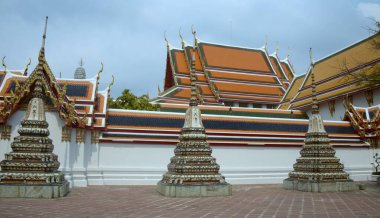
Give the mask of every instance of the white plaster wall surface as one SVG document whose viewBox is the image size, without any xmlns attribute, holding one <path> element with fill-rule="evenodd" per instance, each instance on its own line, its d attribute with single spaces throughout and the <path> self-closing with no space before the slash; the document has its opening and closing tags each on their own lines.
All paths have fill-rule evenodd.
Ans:
<svg viewBox="0 0 380 218">
<path fill-rule="evenodd" d="M 319 105 L 319 107 L 320 113 L 323 119 L 330 120 L 336 120 L 341 121 L 344 116 L 346 109 L 343 104 L 344 100 L 343 98 L 339 99 L 335 99 L 335 112 L 332 117 L 329 110 L 328 102 L 323 103 Z M 363 93 L 352 96 L 354 97 L 353 98 L 353 105 L 359 107 L 368 107 L 368 104 L 366 99 Z M 379 105 L 380 103 L 380 89 L 375 89 L 377 90 L 373 90 L 373 105 Z M 310 117 L 311 112 L 310 108 L 308 108 L 307 113 Z"/>
<path fill-rule="evenodd" d="M 55 146 L 54 152 L 59 156 L 60 168 L 66 175 L 72 186 L 103 185 L 153 185 L 159 181 L 166 170 L 174 151 L 175 145 L 106 143 L 91 144 L 91 132 L 86 132 L 86 142 L 79 144 L 75 143 L 76 130 L 73 129 L 71 142 L 61 142 L 61 130 L 63 123 L 57 113 L 47 112 L 46 114 L 49 124 L 50 136 Z M 301 148 L 242 147 L 213 146 L 213 154 L 221 168 L 221 173 L 225 176 L 227 181 L 233 184 L 281 183 L 292 169 Z M 355 180 L 367 180 L 372 170 L 371 164 L 372 151 L 365 148 L 337 148 L 337 155 L 345 166 L 347 170 Z M 0 140 L 0 159 L 4 159 L 4 153 L 11 151 L 10 143 L 17 134 L 18 125 L 24 116 L 24 111 L 18 111 L 7 121 L 12 124 L 12 139 L 8 141 Z"/>
<path fill-rule="evenodd" d="M 374 105 L 376 105 L 380 104 L 380 88 L 373 91 L 373 99 Z"/>
</svg>

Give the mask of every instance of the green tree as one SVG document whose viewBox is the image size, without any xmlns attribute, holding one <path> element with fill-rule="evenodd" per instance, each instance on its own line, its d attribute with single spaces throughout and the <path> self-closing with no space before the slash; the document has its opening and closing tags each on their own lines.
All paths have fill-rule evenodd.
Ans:
<svg viewBox="0 0 380 218">
<path fill-rule="evenodd" d="M 122 93 L 123 94 L 115 99 L 111 98 L 109 98 L 108 102 L 109 108 L 123 109 L 138 110 L 156 111 L 161 107 L 158 105 L 154 105 L 149 103 L 149 96 L 145 94 L 139 97 L 133 94 L 129 89 L 125 89 Z"/>
</svg>

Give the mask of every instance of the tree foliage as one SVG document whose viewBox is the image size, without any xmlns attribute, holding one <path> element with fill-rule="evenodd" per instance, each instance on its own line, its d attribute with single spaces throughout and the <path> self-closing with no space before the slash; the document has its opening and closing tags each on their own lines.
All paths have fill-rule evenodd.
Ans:
<svg viewBox="0 0 380 218">
<path fill-rule="evenodd" d="M 133 94 L 129 89 L 125 89 L 122 93 L 123 94 L 115 99 L 111 98 L 109 98 L 108 102 L 109 108 L 123 109 L 138 110 L 143 110 L 154 111 L 158 110 L 160 106 L 158 105 L 154 105 L 149 103 L 149 96 L 145 94 L 139 97 Z"/>
</svg>

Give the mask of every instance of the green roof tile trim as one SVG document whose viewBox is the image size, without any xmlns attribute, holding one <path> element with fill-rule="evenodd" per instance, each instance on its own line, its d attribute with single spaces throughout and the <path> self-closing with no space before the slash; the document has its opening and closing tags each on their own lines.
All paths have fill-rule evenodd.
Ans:
<svg viewBox="0 0 380 218">
<path fill-rule="evenodd" d="M 294 115 L 288 114 L 282 114 L 274 113 L 266 112 L 268 113 L 258 112 L 253 112 L 233 111 L 226 111 L 212 110 L 208 110 L 202 109 L 202 114 L 227 115 L 225 116 L 229 116 L 256 117 L 277 118 L 298 119 L 308 119 L 308 118 L 307 114 L 292 114 Z M 184 113 L 186 112 L 186 108 L 160 108 L 160 111 L 165 112 L 173 112 Z"/>
</svg>

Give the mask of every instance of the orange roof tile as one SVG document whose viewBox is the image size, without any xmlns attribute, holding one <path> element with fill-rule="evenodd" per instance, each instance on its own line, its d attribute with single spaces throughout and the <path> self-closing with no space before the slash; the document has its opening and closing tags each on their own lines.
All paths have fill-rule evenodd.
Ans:
<svg viewBox="0 0 380 218">
<path fill-rule="evenodd" d="M 223 93 L 219 95 L 221 97 L 219 98 L 228 99 L 238 99 L 245 100 L 265 102 L 276 102 L 278 103 L 281 99 L 281 95 L 280 97 L 276 97 L 260 96 L 253 96 L 237 94 L 233 95 L 234 94 L 223 94 Z"/>
<path fill-rule="evenodd" d="M 198 85 L 199 89 L 200 87 L 201 94 L 206 95 L 210 95 L 214 96 L 209 86 L 207 85 Z"/>
<path fill-rule="evenodd" d="M 191 81 L 189 77 L 177 77 L 178 81 L 178 84 L 181 85 L 190 85 L 191 83 Z"/>
<path fill-rule="evenodd" d="M 203 71 L 204 69 L 202 65 L 201 59 L 197 48 L 195 55 L 196 55 L 195 60 L 196 60 L 195 63 L 195 70 L 198 71 Z M 187 47 L 189 62 L 189 64 L 192 60 L 193 51 L 193 47 Z"/>
<path fill-rule="evenodd" d="M 95 104 L 96 102 L 95 109 L 95 113 L 99 113 L 103 112 L 104 108 L 104 101 L 105 99 L 103 95 L 102 94 L 98 94 L 97 92 L 96 96 L 97 96 L 96 100 Z"/>
<path fill-rule="evenodd" d="M 186 61 L 185 52 L 182 50 L 172 50 L 174 60 L 175 72 L 178 73 L 189 74 L 189 70 L 188 65 Z"/>
<path fill-rule="evenodd" d="M 290 69 L 290 67 L 287 63 L 281 62 L 281 66 L 289 80 L 292 81 L 293 79 L 293 74 Z"/>
<path fill-rule="evenodd" d="M 262 85 L 249 84 L 235 83 L 231 83 L 215 81 L 214 83 L 218 91 L 236 92 L 239 93 L 257 94 L 270 95 L 282 96 L 283 94 L 283 90 L 279 87 L 268 86 Z"/>
<path fill-rule="evenodd" d="M 191 93 L 190 88 L 183 88 L 181 89 L 173 95 L 174 97 L 185 98 L 190 99 L 191 95 Z"/>
<path fill-rule="evenodd" d="M 190 85 L 191 83 L 191 81 L 189 77 L 177 77 L 179 85 Z M 196 74 L 196 82 L 207 82 L 206 76 L 203 74 Z"/>
<path fill-rule="evenodd" d="M 278 82 L 275 77 L 259 75 L 243 73 L 227 72 L 217 71 L 209 70 L 211 71 L 207 71 L 209 77 L 221 79 L 226 79 L 243 81 L 256 82 L 274 83 L 278 83 Z"/>
<path fill-rule="evenodd" d="M 273 73 L 270 68 L 269 63 L 263 51 L 259 50 L 230 47 L 210 44 L 202 43 L 198 43 L 199 47 L 201 50 L 202 56 L 204 57 L 205 65 L 209 67 L 225 68 L 232 69 L 254 71 L 268 73 Z"/>
<path fill-rule="evenodd" d="M 276 60 L 277 58 L 272 56 L 268 57 L 270 58 L 270 61 L 272 65 L 273 66 L 276 73 L 280 80 L 281 79 L 285 79 L 286 81 L 286 78 L 283 73 L 282 70 L 278 64 L 277 60 Z"/>
<path fill-rule="evenodd" d="M 207 82 L 207 78 L 206 78 L 205 74 L 196 74 L 196 77 L 197 81 L 202 82 Z"/>
</svg>

